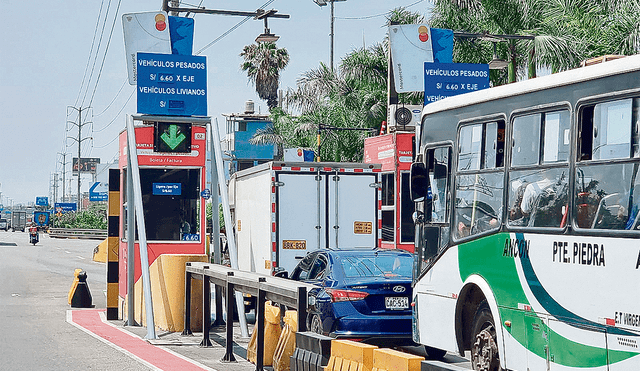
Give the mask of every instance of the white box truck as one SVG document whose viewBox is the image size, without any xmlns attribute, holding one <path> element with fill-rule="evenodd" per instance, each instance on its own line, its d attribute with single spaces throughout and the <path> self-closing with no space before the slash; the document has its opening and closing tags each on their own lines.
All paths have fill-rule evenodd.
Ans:
<svg viewBox="0 0 640 371">
<path fill-rule="evenodd" d="M 266 274 L 273 274 L 277 266 L 290 273 L 297 263 L 310 251 L 327 248 L 373 248 L 379 245 L 379 198 L 379 176 L 381 169 L 380 164 L 345 163 L 284 162 L 271 161 L 233 174 L 229 184 L 229 200 L 235 224 L 239 269 Z"/>
<path fill-rule="evenodd" d="M 16 231 L 14 230 L 19 230 L 23 232 L 25 231 L 26 225 L 27 215 L 26 211 L 14 210 L 11 215 L 11 228 L 14 233 Z"/>
</svg>

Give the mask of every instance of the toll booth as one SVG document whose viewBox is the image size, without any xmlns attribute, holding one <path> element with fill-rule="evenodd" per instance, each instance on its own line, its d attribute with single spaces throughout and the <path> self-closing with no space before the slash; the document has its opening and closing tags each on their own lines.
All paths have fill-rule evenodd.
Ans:
<svg viewBox="0 0 640 371">
<path fill-rule="evenodd" d="M 157 116 L 133 115 L 146 234 L 152 298 L 154 306 L 154 321 L 156 326 L 167 331 L 182 331 L 184 322 L 184 279 L 185 263 L 189 261 L 207 261 L 205 246 L 205 199 L 201 197 L 201 191 L 205 189 L 205 175 L 207 142 L 206 137 L 208 118 Z M 119 255 L 119 317 L 127 320 L 127 258 L 128 254 L 127 227 L 127 213 L 134 208 L 126 204 L 128 191 L 127 186 L 127 131 L 123 130 L 119 138 L 120 202 Z M 134 288 L 135 322 L 146 327 L 144 310 L 142 277 L 138 239 L 138 231 L 136 225 Z M 192 312 L 194 319 L 202 317 L 195 315 L 203 308 L 193 307 Z M 191 329 L 201 328 L 201 321 L 195 321 Z M 201 296 L 201 292 L 193 292 L 192 297 Z"/>
<path fill-rule="evenodd" d="M 414 236 L 415 230 L 412 215 L 416 208 L 410 197 L 410 168 L 413 161 L 413 156 L 415 145 L 415 132 L 396 132 L 387 134 L 366 138 L 364 147 L 365 153 L 364 162 L 381 164 L 381 212 L 381 237 L 379 241 L 380 248 L 398 248 L 414 252 Z"/>
</svg>

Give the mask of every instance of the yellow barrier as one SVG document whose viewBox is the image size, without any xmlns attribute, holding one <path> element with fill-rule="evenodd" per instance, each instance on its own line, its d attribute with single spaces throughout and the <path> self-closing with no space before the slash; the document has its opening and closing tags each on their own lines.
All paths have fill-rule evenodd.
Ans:
<svg viewBox="0 0 640 371">
<path fill-rule="evenodd" d="M 272 306 L 270 302 L 267 302 L 265 306 L 264 350 L 263 361 L 263 366 L 272 366 L 277 343 L 281 333 L 280 318 L 280 308 L 276 306 Z M 247 354 L 249 362 L 256 364 L 257 362 L 257 332 L 254 328 L 254 330 L 247 348 Z"/>
<path fill-rule="evenodd" d="M 348 340 L 333 340 L 331 344 L 331 355 L 325 371 L 342 371 L 346 370 L 351 371 L 372 371 L 373 367 L 373 353 L 377 346 L 370 345 Z"/>
<path fill-rule="evenodd" d="M 421 368 L 421 362 L 425 359 L 422 357 L 389 349 L 375 349 L 373 352 L 373 367 L 372 371 L 419 371 Z"/>
<path fill-rule="evenodd" d="M 296 345 L 295 339 L 297 330 L 297 311 L 290 310 L 285 312 L 284 321 L 284 327 L 277 344 L 273 359 L 273 367 L 274 371 L 290 371 L 290 357 L 293 355 Z"/>
<path fill-rule="evenodd" d="M 95 262 L 99 262 L 106 263 L 107 261 L 108 242 L 108 238 L 107 238 L 103 241 L 94 249 L 93 258 L 92 260 Z"/>
<path fill-rule="evenodd" d="M 71 288 L 68 294 L 68 304 L 71 305 L 73 295 L 75 292 L 76 291 L 79 280 L 78 276 L 82 269 L 75 269 L 74 274 L 74 280 L 73 280 Z"/>
</svg>

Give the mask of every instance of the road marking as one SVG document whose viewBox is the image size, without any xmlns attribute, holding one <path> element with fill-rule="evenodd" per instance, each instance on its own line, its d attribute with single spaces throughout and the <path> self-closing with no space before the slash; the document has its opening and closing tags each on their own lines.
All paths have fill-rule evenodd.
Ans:
<svg viewBox="0 0 640 371">
<path fill-rule="evenodd" d="M 80 259 L 84 260 L 87 259 L 81 256 L 75 256 Z"/>
<path fill-rule="evenodd" d="M 138 337 L 106 321 L 105 313 L 106 309 L 87 309 L 83 310 L 67 310 L 66 321 L 76 327 L 101 341 L 138 361 L 154 370 L 197 370 L 216 371 L 216 370 L 189 359 L 170 350 L 163 347 L 157 347 Z"/>
</svg>

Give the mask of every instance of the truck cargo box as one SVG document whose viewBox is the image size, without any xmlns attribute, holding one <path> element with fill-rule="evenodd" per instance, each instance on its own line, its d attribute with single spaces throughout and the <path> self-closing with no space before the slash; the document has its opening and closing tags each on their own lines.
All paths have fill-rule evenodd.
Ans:
<svg viewBox="0 0 640 371">
<path fill-rule="evenodd" d="M 229 201 L 233 212 L 238 250 L 239 269 L 267 274 L 271 274 L 277 266 L 290 272 L 308 252 L 322 248 L 375 248 L 379 242 L 379 174 L 381 169 L 379 164 L 347 163 L 280 162 L 273 161 L 235 173 L 230 179 L 229 190 Z"/>
</svg>

